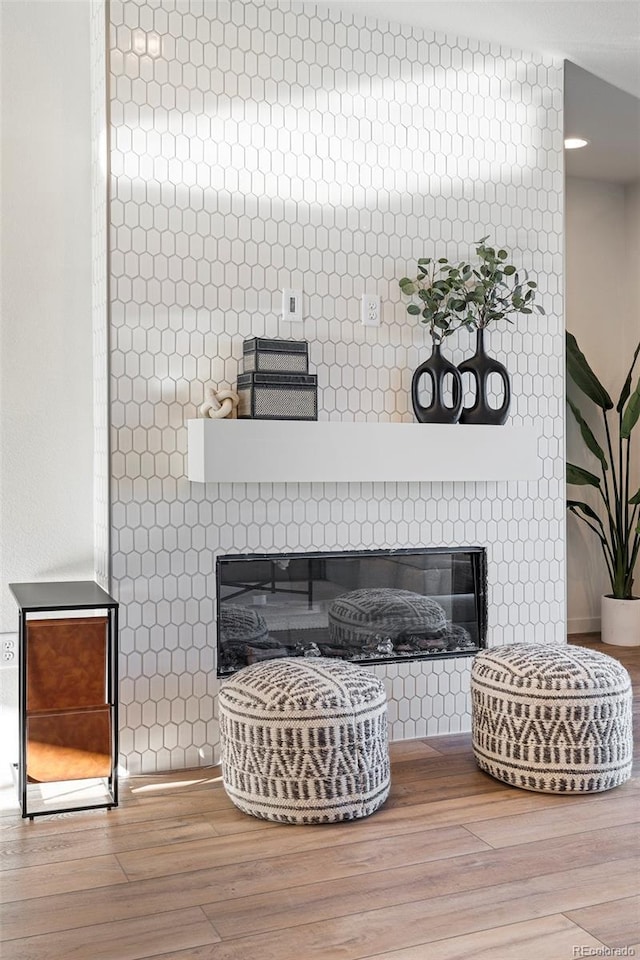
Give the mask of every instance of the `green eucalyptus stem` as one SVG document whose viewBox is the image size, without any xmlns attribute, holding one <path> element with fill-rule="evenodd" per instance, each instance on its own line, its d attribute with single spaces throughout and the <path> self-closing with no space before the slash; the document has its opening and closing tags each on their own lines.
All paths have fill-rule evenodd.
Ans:
<svg viewBox="0 0 640 960">
<path fill-rule="evenodd" d="M 537 283 L 527 279 L 526 271 L 517 269 L 515 265 L 508 262 L 508 251 L 486 245 L 487 237 L 482 237 L 476 245 L 477 266 L 465 260 L 454 266 L 445 256 L 438 259 L 427 257 L 418 259 L 418 276 L 414 279 L 405 277 L 398 281 L 402 294 L 415 299 L 407 306 L 407 312 L 429 326 L 432 337 L 439 342 L 461 326 L 471 330 L 481 330 L 502 320 L 512 323 L 511 316 L 515 314 L 532 314 L 534 309 L 544 315 L 544 309 L 534 302 L 537 292 Z"/>
</svg>

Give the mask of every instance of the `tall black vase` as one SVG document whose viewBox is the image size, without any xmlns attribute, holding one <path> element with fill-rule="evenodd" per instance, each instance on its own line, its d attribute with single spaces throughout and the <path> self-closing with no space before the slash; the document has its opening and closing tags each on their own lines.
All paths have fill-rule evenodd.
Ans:
<svg viewBox="0 0 640 960">
<path fill-rule="evenodd" d="M 411 392 L 413 408 L 418 421 L 422 423 L 458 423 L 462 407 L 462 381 L 457 368 L 441 355 L 441 344 L 433 342 L 432 355 L 416 369 L 413 375 Z M 431 403 L 426 407 L 421 404 L 419 398 L 419 386 L 421 378 L 426 375 L 431 379 L 432 395 Z M 445 391 L 444 380 L 449 374 L 452 378 L 451 399 L 451 406 L 445 403 L 444 395 Z"/>
<path fill-rule="evenodd" d="M 478 424 L 503 425 L 507 418 L 511 401 L 511 390 L 509 374 L 504 365 L 486 354 L 484 343 L 484 330 L 480 328 L 477 332 L 476 353 L 471 357 L 458 365 L 459 374 L 470 373 L 475 385 L 475 399 L 472 405 L 463 407 L 459 422 L 466 424 Z M 495 372 L 501 379 L 503 384 L 504 396 L 501 406 L 497 408 L 490 405 L 488 401 L 488 386 L 489 376 Z"/>
</svg>

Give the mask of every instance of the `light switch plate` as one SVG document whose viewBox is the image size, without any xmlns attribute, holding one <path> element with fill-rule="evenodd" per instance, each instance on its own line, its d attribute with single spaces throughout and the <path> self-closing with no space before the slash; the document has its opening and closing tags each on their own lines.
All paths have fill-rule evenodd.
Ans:
<svg viewBox="0 0 640 960">
<path fill-rule="evenodd" d="M 283 289 L 283 296 L 282 319 L 287 322 L 302 322 L 302 290 Z"/>
<path fill-rule="evenodd" d="M 364 326 L 380 326 L 380 299 L 379 295 L 363 294 L 361 300 L 361 321 Z"/>
</svg>

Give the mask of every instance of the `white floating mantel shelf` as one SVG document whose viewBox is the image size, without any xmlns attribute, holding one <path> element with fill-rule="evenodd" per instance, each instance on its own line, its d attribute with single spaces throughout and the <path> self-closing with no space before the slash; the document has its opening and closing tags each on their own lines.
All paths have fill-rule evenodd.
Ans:
<svg viewBox="0 0 640 960">
<path fill-rule="evenodd" d="M 196 419 L 188 421 L 187 477 L 194 482 L 286 482 L 479 481 L 530 480 L 540 477 L 541 464 L 537 454 L 537 431 L 532 427 L 360 422 L 227 420 Z"/>
</svg>

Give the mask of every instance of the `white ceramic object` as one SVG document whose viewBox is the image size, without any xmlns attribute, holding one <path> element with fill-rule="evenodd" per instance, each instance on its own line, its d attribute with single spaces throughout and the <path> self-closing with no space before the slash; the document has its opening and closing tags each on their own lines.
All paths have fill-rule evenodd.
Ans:
<svg viewBox="0 0 640 960">
<path fill-rule="evenodd" d="M 205 402 L 200 406 L 199 411 L 202 417 L 208 417 L 214 419 L 223 419 L 231 416 L 234 410 L 238 406 L 239 400 L 237 393 L 230 390 L 217 390 L 211 386 L 205 386 Z"/>
<path fill-rule="evenodd" d="M 622 646 L 640 646 L 640 598 L 624 600 L 605 595 L 601 599 L 601 629 L 602 641 L 608 644 Z"/>
</svg>

